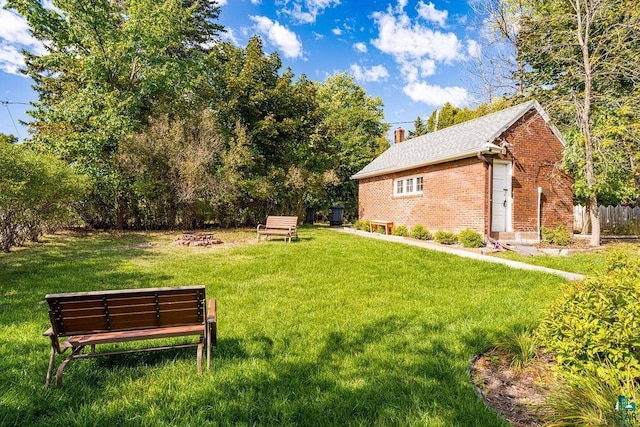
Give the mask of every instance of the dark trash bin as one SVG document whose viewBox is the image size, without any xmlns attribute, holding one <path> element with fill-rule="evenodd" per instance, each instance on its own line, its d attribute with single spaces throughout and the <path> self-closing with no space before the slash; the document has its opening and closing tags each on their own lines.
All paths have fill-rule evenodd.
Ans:
<svg viewBox="0 0 640 427">
<path fill-rule="evenodd" d="M 342 206 L 332 206 L 329 212 L 329 221 L 330 225 L 342 225 L 343 223 L 344 207 Z"/>
<path fill-rule="evenodd" d="M 304 224 L 313 224 L 315 220 L 315 209 L 313 208 L 306 208 Z"/>
</svg>

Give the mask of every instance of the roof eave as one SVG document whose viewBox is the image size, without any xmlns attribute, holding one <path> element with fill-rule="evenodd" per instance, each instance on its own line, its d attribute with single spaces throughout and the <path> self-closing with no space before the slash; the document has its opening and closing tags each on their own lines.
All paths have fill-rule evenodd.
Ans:
<svg viewBox="0 0 640 427">
<path fill-rule="evenodd" d="M 379 176 L 406 171 L 436 164 L 439 164 L 462 159 L 477 156 L 478 153 L 487 154 L 495 154 L 504 150 L 503 148 L 491 143 L 486 143 L 481 151 L 475 150 L 444 158 L 438 159 L 409 166 L 380 170 L 362 174 L 358 173 L 350 177 L 350 179 L 355 180 Z"/>
</svg>

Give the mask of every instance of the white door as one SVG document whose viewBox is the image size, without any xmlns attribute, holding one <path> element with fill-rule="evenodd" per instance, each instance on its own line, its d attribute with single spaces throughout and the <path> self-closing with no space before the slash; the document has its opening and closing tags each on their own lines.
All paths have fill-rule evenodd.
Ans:
<svg viewBox="0 0 640 427">
<path fill-rule="evenodd" d="M 511 194 L 512 190 L 511 179 L 511 162 L 499 161 L 494 160 L 493 167 L 492 198 L 492 213 L 491 232 L 506 232 L 511 231 Z"/>
</svg>

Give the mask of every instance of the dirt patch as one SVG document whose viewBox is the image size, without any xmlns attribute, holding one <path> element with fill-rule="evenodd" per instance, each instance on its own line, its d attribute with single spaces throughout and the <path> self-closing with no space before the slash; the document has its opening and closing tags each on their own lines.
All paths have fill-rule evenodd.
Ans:
<svg viewBox="0 0 640 427">
<path fill-rule="evenodd" d="M 550 355 L 539 355 L 533 363 L 523 369 L 514 368 L 511 364 L 509 359 L 501 350 L 493 349 L 474 358 L 470 368 L 472 381 L 479 395 L 483 398 L 487 405 L 495 410 L 514 426 L 522 427 L 527 426 L 544 426 L 544 405 L 550 392 L 549 384 L 552 384 L 552 360 Z"/>
</svg>

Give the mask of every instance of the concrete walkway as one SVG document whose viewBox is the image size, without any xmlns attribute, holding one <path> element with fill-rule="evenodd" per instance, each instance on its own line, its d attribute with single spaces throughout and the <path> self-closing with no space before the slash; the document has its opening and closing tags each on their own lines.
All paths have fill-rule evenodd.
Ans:
<svg viewBox="0 0 640 427">
<path fill-rule="evenodd" d="M 571 281 L 584 279 L 584 275 L 558 270 L 495 257 L 463 249 L 458 247 L 443 245 L 431 242 L 405 238 L 398 236 L 386 235 L 361 231 L 350 228 L 331 228 L 334 230 L 345 233 L 354 234 L 363 237 L 400 243 L 423 248 L 447 253 L 458 256 L 493 263 L 502 264 L 515 269 L 529 270 L 547 273 L 559 276 Z"/>
</svg>

